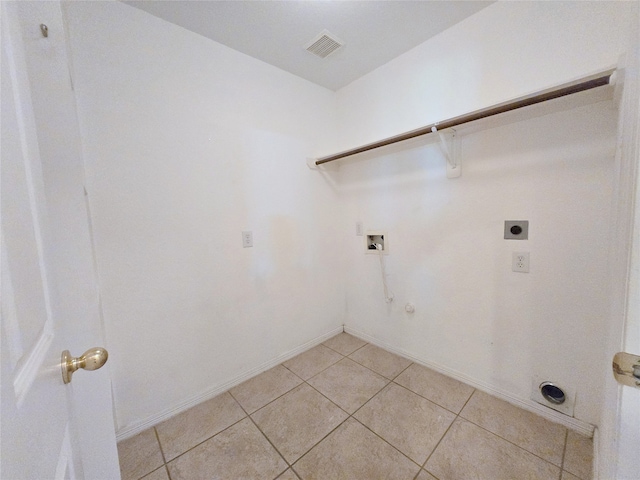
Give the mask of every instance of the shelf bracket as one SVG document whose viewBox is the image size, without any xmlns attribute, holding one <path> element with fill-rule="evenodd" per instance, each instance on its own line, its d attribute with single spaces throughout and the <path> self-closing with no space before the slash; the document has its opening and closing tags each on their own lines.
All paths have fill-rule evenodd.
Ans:
<svg viewBox="0 0 640 480">
<path fill-rule="evenodd" d="M 449 141 L 443 132 L 438 130 L 436 125 L 431 127 L 432 133 L 437 133 L 440 141 L 439 146 L 446 160 L 446 172 L 447 178 L 458 178 L 461 174 L 461 168 L 459 150 L 459 140 L 454 129 L 449 129 L 451 132 L 451 148 L 449 145 Z"/>
</svg>

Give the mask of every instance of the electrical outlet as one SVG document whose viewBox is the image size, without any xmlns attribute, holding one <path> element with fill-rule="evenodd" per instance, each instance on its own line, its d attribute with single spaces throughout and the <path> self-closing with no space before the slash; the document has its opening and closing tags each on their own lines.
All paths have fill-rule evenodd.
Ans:
<svg viewBox="0 0 640 480">
<path fill-rule="evenodd" d="M 529 269 L 530 259 L 529 252 L 512 252 L 512 271 L 517 272 L 524 273 L 528 273 Z"/>
<path fill-rule="evenodd" d="M 253 245 L 252 231 L 243 231 L 242 234 L 242 240 L 243 248 L 246 248 L 254 246 Z"/>
<path fill-rule="evenodd" d="M 356 235 L 359 236 L 363 236 L 363 223 L 361 222 L 356 222 Z"/>
</svg>

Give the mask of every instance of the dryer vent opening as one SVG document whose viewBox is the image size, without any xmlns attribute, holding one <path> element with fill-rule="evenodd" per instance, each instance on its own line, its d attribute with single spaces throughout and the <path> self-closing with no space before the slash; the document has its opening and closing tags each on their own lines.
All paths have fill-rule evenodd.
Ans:
<svg viewBox="0 0 640 480">
<path fill-rule="evenodd" d="M 544 376 L 533 374 L 531 381 L 530 399 L 541 405 L 572 417 L 574 413 L 575 400 L 576 396 L 576 387 L 569 382 L 561 380 L 556 381 L 546 374 Z"/>
<path fill-rule="evenodd" d="M 550 382 L 543 382 L 540 386 L 540 391 L 543 397 L 552 404 L 559 405 L 564 403 L 566 399 L 565 392 L 561 388 L 554 384 Z"/>
</svg>

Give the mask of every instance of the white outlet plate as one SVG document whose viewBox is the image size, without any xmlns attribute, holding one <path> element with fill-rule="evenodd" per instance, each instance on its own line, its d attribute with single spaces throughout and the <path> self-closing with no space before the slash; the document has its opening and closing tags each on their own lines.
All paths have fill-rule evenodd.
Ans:
<svg viewBox="0 0 640 480">
<path fill-rule="evenodd" d="M 512 271 L 516 272 L 525 273 L 529 273 L 530 256 L 529 252 L 512 252 Z"/>
<path fill-rule="evenodd" d="M 254 246 L 253 245 L 252 231 L 243 231 L 242 234 L 242 242 L 243 248 L 246 248 Z"/>
<path fill-rule="evenodd" d="M 363 236 L 363 223 L 361 222 L 356 222 L 356 235 L 359 236 Z"/>
</svg>

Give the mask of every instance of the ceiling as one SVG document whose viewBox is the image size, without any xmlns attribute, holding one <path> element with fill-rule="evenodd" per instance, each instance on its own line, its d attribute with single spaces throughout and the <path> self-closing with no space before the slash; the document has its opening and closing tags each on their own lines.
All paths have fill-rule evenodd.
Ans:
<svg viewBox="0 0 640 480">
<path fill-rule="evenodd" d="M 404 1 L 362 0 L 347 0 L 251 1 L 130 0 L 123 2 L 177 25 L 332 90 L 339 89 L 491 4 L 494 1 L 460 0 L 437 1 L 429 0 Z M 344 46 L 323 59 L 305 50 L 306 44 L 325 29 L 344 42 Z"/>
</svg>

